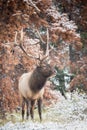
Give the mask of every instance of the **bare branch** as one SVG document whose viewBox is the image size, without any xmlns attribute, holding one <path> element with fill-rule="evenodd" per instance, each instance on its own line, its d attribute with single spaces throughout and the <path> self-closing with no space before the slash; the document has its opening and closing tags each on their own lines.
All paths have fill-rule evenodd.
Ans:
<svg viewBox="0 0 87 130">
<path fill-rule="evenodd" d="M 21 11 L 17 11 L 16 13 L 11 16 L 14 16 L 21 15 L 23 13 Z"/>
<path fill-rule="evenodd" d="M 34 4 L 32 0 L 28 0 L 33 7 L 34 7 L 36 11 L 40 13 L 41 12 L 39 8 Z"/>
<path fill-rule="evenodd" d="M 14 42 L 15 45 L 17 45 L 17 30 L 16 32 Z"/>
</svg>

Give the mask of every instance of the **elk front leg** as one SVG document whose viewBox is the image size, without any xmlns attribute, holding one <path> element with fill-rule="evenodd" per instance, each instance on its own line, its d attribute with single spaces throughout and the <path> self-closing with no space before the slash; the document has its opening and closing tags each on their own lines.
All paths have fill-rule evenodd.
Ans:
<svg viewBox="0 0 87 130">
<path fill-rule="evenodd" d="M 30 100 L 26 99 L 26 109 L 27 109 L 26 114 L 26 118 L 28 121 L 30 111 L 29 107 L 30 107 L 29 101 Z"/>
<path fill-rule="evenodd" d="M 24 120 L 25 108 L 25 98 L 22 98 L 22 120 Z"/>
<path fill-rule="evenodd" d="M 34 118 L 34 110 L 35 100 L 31 100 L 31 107 L 30 112 L 32 121 Z"/>
<path fill-rule="evenodd" d="M 42 109 L 41 111 L 42 104 L 42 100 L 41 97 L 38 101 L 38 110 L 40 121 L 42 121 Z"/>
</svg>

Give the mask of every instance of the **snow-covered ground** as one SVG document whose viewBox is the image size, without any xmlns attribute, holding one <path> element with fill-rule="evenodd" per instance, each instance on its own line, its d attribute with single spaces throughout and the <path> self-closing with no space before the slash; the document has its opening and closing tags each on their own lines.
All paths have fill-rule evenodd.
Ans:
<svg viewBox="0 0 87 130">
<path fill-rule="evenodd" d="M 38 121 L 31 122 L 33 121 L 29 120 L 31 121 L 20 122 L 12 123 L 11 121 L 7 123 L 3 126 L 0 127 L 0 130 L 87 130 L 87 95 L 83 94 L 78 95 L 76 92 L 72 95 L 72 101 L 71 99 L 65 100 L 64 98 L 60 98 L 62 99 L 52 107 L 46 110 L 44 118 L 44 122 L 43 120 L 41 123 Z"/>
</svg>

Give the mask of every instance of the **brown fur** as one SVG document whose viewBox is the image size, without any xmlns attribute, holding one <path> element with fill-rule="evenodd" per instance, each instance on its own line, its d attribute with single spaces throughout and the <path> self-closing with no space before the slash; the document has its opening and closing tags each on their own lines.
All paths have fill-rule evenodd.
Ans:
<svg viewBox="0 0 87 130">
<path fill-rule="evenodd" d="M 37 67 L 33 72 L 31 76 L 29 81 L 29 85 L 30 87 L 33 92 L 37 92 L 40 91 L 40 88 L 41 90 L 44 85 L 48 77 L 52 75 L 52 71 L 49 65 L 49 69 L 48 66 L 43 66 L 45 67 Z"/>
</svg>

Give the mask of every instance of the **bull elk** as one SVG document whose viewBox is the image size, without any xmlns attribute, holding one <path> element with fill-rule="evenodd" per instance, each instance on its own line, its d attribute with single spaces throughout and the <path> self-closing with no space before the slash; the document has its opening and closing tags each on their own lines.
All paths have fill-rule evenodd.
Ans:
<svg viewBox="0 0 87 130">
<path fill-rule="evenodd" d="M 25 108 L 25 104 L 27 109 L 26 112 L 26 116 L 27 116 L 26 118 L 28 119 L 30 113 L 32 120 L 34 117 L 34 109 L 35 103 L 37 100 L 38 110 L 40 121 L 42 120 L 42 116 L 41 107 L 43 98 L 44 90 L 44 86 L 48 78 L 49 77 L 55 72 L 53 72 L 54 70 L 53 69 L 48 62 L 49 54 L 49 45 L 48 40 L 49 42 L 48 37 L 49 37 L 48 28 L 47 31 L 47 44 L 46 53 L 43 57 L 42 60 L 40 57 L 36 58 L 37 57 L 32 57 L 31 55 L 27 54 L 25 50 L 22 45 L 23 33 L 22 31 L 21 36 L 21 41 L 19 45 L 23 52 L 29 57 L 35 58 L 35 59 L 39 60 L 39 65 L 37 65 L 35 69 L 28 73 L 25 73 L 20 77 L 19 82 L 19 87 L 18 85 L 20 96 L 21 94 L 22 102 L 22 118 L 24 121 Z M 16 42 L 16 37 L 15 40 Z"/>
</svg>

